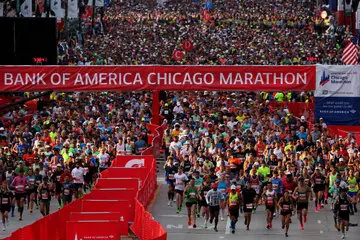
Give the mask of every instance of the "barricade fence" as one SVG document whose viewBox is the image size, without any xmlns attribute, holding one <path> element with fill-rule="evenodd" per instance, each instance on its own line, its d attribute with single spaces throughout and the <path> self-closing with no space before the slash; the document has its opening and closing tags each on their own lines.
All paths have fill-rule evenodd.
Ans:
<svg viewBox="0 0 360 240">
<path fill-rule="evenodd" d="M 110 226 L 105 231 L 101 231 L 102 228 L 94 228 L 89 225 L 95 225 L 92 221 L 81 223 L 71 220 L 71 213 L 83 213 L 83 201 L 99 201 L 99 204 L 106 199 L 108 195 L 103 198 L 100 193 L 91 192 L 65 206 L 61 209 L 30 224 L 13 232 L 9 237 L 2 239 L 9 240 L 67 240 L 69 234 L 77 235 L 78 239 L 84 238 L 84 236 L 97 237 L 108 234 L 115 236 L 115 239 L 120 239 L 121 234 L 119 224 L 122 221 L 128 222 L 127 216 L 116 221 L 112 219 L 104 220 L 103 215 L 100 219 L 96 219 L 96 214 L 94 214 L 94 220 L 103 225 Z M 104 192 L 110 188 L 117 187 L 132 195 L 134 199 L 131 206 L 132 211 L 126 210 L 120 214 L 127 214 L 134 211 L 135 213 L 131 229 L 140 240 L 167 240 L 167 234 L 163 227 L 156 221 L 152 218 L 151 214 L 146 211 L 146 208 L 153 198 L 157 185 L 156 161 L 153 156 L 152 162 L 147 159 L 148 166 L 145 166 L 147 175 L 142 177 L 142 179 L 139 191 L 130 191 L 121 185 L 116 186 L 114 181 L 109 181 L 109 185 L 105 186 L 106 181 L 101 182 L 100 188 L 95 185 L 96 192 L 104 188 Z M 150 157 L 144 155 L 150 155 L 154 156 L 161 150 L 154 148 L 154 142 L 160 142 L 162 138 L 162 133 L 166 127 L 166 122 L 162 126 L 155 128 L 156 125 L 152 125 L 152 146 L 143 152 L 144 157 Z M 112 167 L 102 173 L 103 178 L 113 177 L 108 173 Z M 121 199 L 121 193 L 111 199 L 125 200 L 131 199 L 131 196 Z M 124 178 L 120 171 L 116 178 Z M 99 212 L 97 208 L 92 208 L 89 210 Z M 115 213 L 123 210 L 121 209 L 116 209 Z M 115 161 L 121 161 L 121 156 Z M 103 205 L 102 211 L 107 209 Z M 140 182 L 140 177 L 136 176 L 132 178 L 139 178 Z M 91 200 L 95 198 L 101 198 L 97 200 Z M 140 156 L 134 156 L 135 159 Z M 84 227 L 87 231 L 83 231 Z M 132 172 L 130 168 L 127 169 Z M 110 206 L 113 204 L 107 204 Z"/>
</svg>

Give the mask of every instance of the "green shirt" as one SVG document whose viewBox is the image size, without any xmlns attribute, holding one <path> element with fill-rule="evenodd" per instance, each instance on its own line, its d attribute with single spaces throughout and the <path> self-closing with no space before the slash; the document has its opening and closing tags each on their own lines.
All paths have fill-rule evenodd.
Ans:
<svg viewBox="0 0 360 240">
<path fill-rule="evenodd" d="M 197 188 L 195 187 L 190 187 L 187 189 L 186 198 L 185 202 L 188 203 L 196 203 L 197 199 L 196 196 L 197 198 Z"/>
<path fill-rule="evenodd" d="M 24 175 L 26 176 L 28 172 L 28 167 L 24 166 L 22 168 L 24 171 Z M 18 176 L 20 169 L 20 167 L 18 167 L 15 169 L 15 172 Z"/>
<path fill-rule="evenodd" d="M 268 182 L 269 178 L 268 176 L 270 173 L 270 168 L 266 166 L 264 167 L 263 168 L 262 166 L 258 168 L 257 172 L 258 173 L 256 174 L 261 173 L 264 179 L 264 182 Z"/>
</svg>

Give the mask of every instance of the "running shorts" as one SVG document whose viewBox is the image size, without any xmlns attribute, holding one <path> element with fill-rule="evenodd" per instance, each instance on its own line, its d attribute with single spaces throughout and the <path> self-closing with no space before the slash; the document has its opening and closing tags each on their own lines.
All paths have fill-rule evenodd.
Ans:
<svg viewBox="0 0 360 240">
<path fill-rule="evenodd" d="M 175 189 L 175 192 L 182 196 L 184 192 L 184 190 L 179 190 Z"/>
<path fill-rule="evenodd" d="M 20 200 L 21 198 L 25 198 L 26 197 L 26 193 L 15 193 L 15 198 L 16 200 Z"/>
<path fill-rule="evenodd" d="M 217 206 L 211 206 L 209 207 L 210 213 L 211 215 L 215 215 L 215 213 L 220 211 L 220 206 L 219 205 Z"/>
<path fill-rule="evenodd" d="M 195 202 L 187 202 L 185 203 L 186 207 L 187 207 L 191 208 L 192 206 L 193 205 L 197 203 Z"/>
<path fill-rule="evenodd" d="M 297 206 L 297 210 L 299 211 L 304 209 L 308 209 L 308 203 L 299 203 L 298 201 Z"/>
</svg>

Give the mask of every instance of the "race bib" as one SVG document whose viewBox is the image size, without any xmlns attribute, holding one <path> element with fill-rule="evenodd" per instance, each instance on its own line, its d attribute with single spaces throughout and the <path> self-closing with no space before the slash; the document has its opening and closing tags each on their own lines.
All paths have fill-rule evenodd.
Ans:
<svg viewBox="0 0 360 240">
<path fill-rule="evenodd" d="M 274 204 L 273 197 L 267 197 L 267 204 L 272 206 Z"/>
<path fill-rule="evenodd" d="M 291 195 L 293 191 L 292 190 L 288 190 L 289 194 Z"/>
<path fill-rule="evenodd" d="M 9 199 L 7 198 L 3 198 L 1 203 L 4 204 L 8 204 L 9 203 Z"/>
<path fill-rule="evenodd" d="M 207 195 L 207 191 L 205 191 L 203 193 L 205 197 Z"/>
<path fill-rule="evenodd" d="M 237 185 L 236 186 L 237 189 L 241 189 L 241 185 L 239 184 Z"/>
<path fill-rule="evenodd" d="M 321 184 L 322 182 L 322 180 L 318 178 L 316 178 L 315 181 L 316 184 Z"/>
<path fill-rule="evenodd" d="M 56 176 L 56 181 L 59 182 L 60 182 L 60 177 L 62 176 Z"/>
<path fill-rule="evenodd" d="M 306 200 L 306 194 L 304 193 L 300 193 L 299 195 L 299 199 L 304 200 Z"/>
<path fill-rule="evenodd" d="M 352 184 L 350 185 L 349 186 L 350 189 L 355 189 L 355 185 Z"/>
<path fill-rule="evenodd" d="M 169 174 L 168 179 L 173 180 L 174 178 L 174 174 Z"/>
<path fill-rule="evenodd" d="M 87 166 L 85 169 L 84 167 L 84 170 L 87 174 L 89 172 L 89 168 Z"/>
<path fill-rule="evenodd" d="M 340 210 L 343 211 L 347 211 L 348 209 L 348 205 L 340 205 Z"/>
<path fill-rule="evenodd" d="M 24 191 L 24 185 L 17 185 L 15 188 L 19 191 Z"/>
<path fill-rule="evenodd" d="M 42 192 L 41 197 L 43 200 L 47 200 L 48 198 L 48 194 L 47 193 L 43 193 Z"/>
<path fill-rule="evenodd" d="M 250 186 L 255 190 L 257 190 L 259 187 L 259 185 L 253 184 Z"/>
<path fill-rule="evenodd" d="M 220 189 L 221 192 L 224 193 L 226 192 L 226 189 Z"/>
<path fill-rule="evenodd" d="M 273 184 L 273 189 L 276 190 L 278 189 L 278 184 Z"/>
<path fill-rule="evenodd" d="M 36 183 L 39 184 L 42 182 L 39 180 L 37 180 Z"/>
<path fill-rule="evenodd" d="M 289 210 L 290 208 L 290 206 L 288 205 L 283 205 L 282 209 L 283 207 L 283 210 Z"/>
<path fill-rule="evenodd" d="M 246 208 L 249 209 L 253 209 L 253 204 L 246 204 Z"/>
<path fill-rule="evenodd" d="M 309 179 L 305 179 L 304 182 L 307 186 L 309 183 Z"/>
<path fill-rule="evenodd" d="M 238 201 L 234 200 L 233 199 L 230 203 L 231 206 L 236 206 L 238 203 Z"/>
<path fill-rule="evenodd" d="M 70 194 L 70 190 L 68 189 L 64 189 L 64 195 L 69 195 Z"/>
<path fill-rule="evenodd" d="M 192 192 L 192 193 L 189 194 L 190 198 L 196 198 L 196 194 Z"/>
<path fill-rule="evenodd" d="M 35 181 L 35 179 L 29 179 L 29 184 L 34 185 Z"/>
</svg>

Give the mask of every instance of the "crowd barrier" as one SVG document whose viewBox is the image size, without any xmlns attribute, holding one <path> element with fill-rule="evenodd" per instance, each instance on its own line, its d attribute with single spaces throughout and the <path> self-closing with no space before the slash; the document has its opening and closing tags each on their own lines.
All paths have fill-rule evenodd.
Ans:
<svg viewBox="0 0 360 240">
<path fill-rule="evenodd" d="M 112 162 L 115 165 L 101 173 L 101 177 L 92 191 L 81 198 L 65 206 L 61 209 L 26 226 L 15 231 L 8 237 L 2 239 L 9 240 L 46 240 L 50 239 L 54 240 L 93 239 L 120 239 L 120 236 L 128 236 L 128 223 L 132 221 L 131 229 L 140 240 L 167 240 L 167 234 L 161 225 L 152 218 L 151 214 L 146 211 L 146 208 L 154 196 L 157 184 L 156 163 L 153 153 L 157 152 L 161 149 L 154 149 L 154 142 L 161 142 L 163 132 L 166 128 L 166 123 L 156 129 L 152 127 L 152 146 L 144 151 L 142 156 L 125 156 L 125 161 L 120 156 Z M 126 160 L 139 159 L 139 157 L 145 160 L 142 167 L 133 168 L 115 167 L 114 166 L 121 166 Z"/>
<path fill-rule="evenodd" d="M 281 102 L 283 103 L 275 102 L 270 102 L 269 104 L 272 109 L 274 110 L 279 106 L 283 106 L 283 107 L 288 109 L 293 115 L 299 118 L 304 115 L 306 119 L 310 121 L 313 121 L 314 119 L 314 103 L 294 102 Z"/>
</svg>

